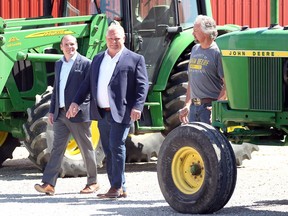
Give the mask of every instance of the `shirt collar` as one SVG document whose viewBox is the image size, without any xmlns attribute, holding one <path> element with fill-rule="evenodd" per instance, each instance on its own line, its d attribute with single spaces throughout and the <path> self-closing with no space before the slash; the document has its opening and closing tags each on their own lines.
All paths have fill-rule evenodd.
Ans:
<svg viewBox="0 0 288 216">
<path fill-rule="evenodd" d="M 69 61 L 75 61 L 77 57 L 78 53 L 76 52 L 70 59 Z M 65 60 L 65 56 L 63 56 L 62 59 L 63 62 L 67 63 Z"/>
<path fill-rule="evenodd" d="M 119 58 L 122 53 L 124 49 L 123 47 L 112 59 L 119 59 Z M 107 56 L 108 55 L 111 59 L 111 57 L 108 53 L 108 48 L 105 52 L 105 56 Z"/>
</svg>

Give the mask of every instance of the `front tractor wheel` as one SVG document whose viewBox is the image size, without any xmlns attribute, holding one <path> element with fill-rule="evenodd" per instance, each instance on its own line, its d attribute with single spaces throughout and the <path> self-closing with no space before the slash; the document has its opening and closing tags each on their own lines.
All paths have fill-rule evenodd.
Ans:
<svg viewBox="0 0 288 216">
<path fill-rule="evenodd" d="M 14 152 L 15 148 L 21 145 L 19 140 L 15 138 L 9 133 L 4 131 L 0 131 L 0 167 L 1 167 L 3 162 L 7 159 L 9 158 L 12 159 L 13 157 L 12 153 Z"/>
<path fill-rule="evenodd" d="M 160 149 L 157 165 L 157 172 L 160 188 L 165 199 L 172 208 L 177 211 L 182 213 L 199 214 L 206 214 L 215 212 L 221 209 L 229 200 L 235 188 L 237 173 L 235 158 L 233 150 L 227 139 L 218 131 L 211 126 L 203 123 L 199 123 L 195 122 L 187 125 L 181 125 L 170 132 L 165 139 Z"/>
</svg>

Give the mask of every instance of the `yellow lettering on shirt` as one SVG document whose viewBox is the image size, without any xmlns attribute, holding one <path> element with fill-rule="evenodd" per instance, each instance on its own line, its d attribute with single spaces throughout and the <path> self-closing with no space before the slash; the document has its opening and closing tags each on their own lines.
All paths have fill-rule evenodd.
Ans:
<svg viewBox="0 0 288 216">
<path fill-rule="evenodd" d="M 192 64 L 190 64 L 190 69 L 197 70 L 201 70 L 202 69 L 202 65 Z"/>
<path fill-rule="evenodd" d="M 195 70 L 202 70 L 203 66 L 207 66 L 209 64 L 209 60 L 203 59 L 191 58 L 190 60 L 189 67 L 190 69 Z"/>
</svg>

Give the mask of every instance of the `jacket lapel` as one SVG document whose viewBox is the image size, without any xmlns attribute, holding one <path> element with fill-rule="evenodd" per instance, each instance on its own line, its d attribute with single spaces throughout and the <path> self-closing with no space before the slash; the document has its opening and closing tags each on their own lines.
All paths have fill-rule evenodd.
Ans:
<svg viewBox="0 0 288 216">
<path fill-rule="evenodd" d="M 105 52 L 104 52 L 98 57 L 100 58 L 96 61 L 95 62 L 95 69 L 93 68 L 94 69 L 91 73 L 92 75 L 94 71 L 95 72 L 94 75 L 95 76 L 94 79 L 91 80 L 95 80 L 95 81 L 91 83 L 96 83 L 97 85 L 95 86 L 98 86 L 98 81 L 100 70 L 100 66 L 103 59 L 105 55 Z"/>
<path fill-rule="evenodd" d="M 74 63 L 73 64 L 69 73 L 68 78 L 66 84 L 66 86 L 68 82 L 69 83 L 72 78 L 73 74 L 73 72 L 78 70 L 81 63 L 81 58 L 79 54 L 78 53 Z"/>
<path fill-rule="evenodd" d="M 55 82 L 57 87 L 59 87 L 60 83 L 60 76 L 61 68 L 63 63 L 61 59 L 60 61 L 57 61 L 56 64 L 56 69 L 55 74 L 56 72 L 55 78 Z"/>
<path fill-rule="evenodd" d="M 120 70 L 118 69 L 121 68 L 121 65 L 124 64 L 125 58 L 126 60 L 129 54 L 128 49 L 124 47 L 124 48 L 120 56 L 117 64 L 116 65 L 111 78 L 110 81 L 110 83 L 112 79 L 113 81 L 114 77 L 119 73 Z"/>
</svg>

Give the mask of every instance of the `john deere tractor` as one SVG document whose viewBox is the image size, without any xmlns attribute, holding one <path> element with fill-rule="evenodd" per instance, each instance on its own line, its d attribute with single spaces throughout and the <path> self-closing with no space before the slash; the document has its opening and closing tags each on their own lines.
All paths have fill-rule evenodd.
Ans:
<svg viewBox="0 0 288 216">
<path fill-rule="evenodd" d="M 230 144 L 247 142 L 259 145 L 287 145 L 288 121 L 288 39 L 288 27 L 278 26 L 278 19 L 279 1 L 271 0 L 271 23 L 270 27 L 251 29 L 245 26 L 239 31 L 232 32 L 218 37 L 216 41 L 220 48 L 221 52 L 228 97 L 228 101 L 220 101 L 214 102 L 212 108 L 213 126 L 202 123 L 196 122 L 181 126 L 171 131 L 165 139 L 161 147 L 158 159 L 158 176 L 160 187 L 165 198 L 172 208 L 182 213 L 201 214 L 213 213 L 224 207 L 231 197 L 235 188 L 237 171 L 235 164 L 235 157 Z"/>
<path fill-rule="evenodd" d="M 43 10 L 44 16 L 40 17 L 12 19 L 0 19 L 0 60 L 1 64 L 0 83 L 0 164 L 12 156 L 15 147 L 23 143 L 29 152 L 29 158 L 39 169 L 43 170 L 49 158 L 52 146 L 53 136 L 52 126 L 47 123 L 47 117 L 54 78 L 54 62 L 62 57 L 59 47 L 61 38 L 68 33 L 78 38 L 79 52 L 91 59 L 99 52 L 106 48 L 105 36 L 108 25 L 116 20 L 124 27 L 126 34 L 126 47 L 138 53 L 144 55 L 149 76 L 150 88 L 141 120 L 137 121 L 133 126 L 128 141 L 134 143 L 132 147 L 127 146 L 127 162 L 148 155 L 148 159 L 159 146 L 153 145 L 152 141 L 147 145 L 141 141 L 134 142 L 142 134 L 160 132 L 165 135 L 180 124 L 178 119 L 177 112 L 184 104 L 187 84 L 187 76 L 186 72 L 191 48 L 194 44 L 194 39 L 192 35 L 194 18 L 201 13 L 212 17 L 211 11 L 210 0 L 161 0 L 157 1 L 147 0 L 57 0 L 53 1 L 44 1 Z M 71 136 L 62 166 L 62 176 L 74 176 L 85 175 L 85 168 L 75 141 Z M 99 135 L 96 121 L 92 125 L 94 145 L 99 147 Z M 218 26 L 220 35 L 237 29 L 237 26 Z M 104 159 L 99 156 L 99 163 Z M 101 152 L 99 148 L 95 152 Z"/>
</svg>

